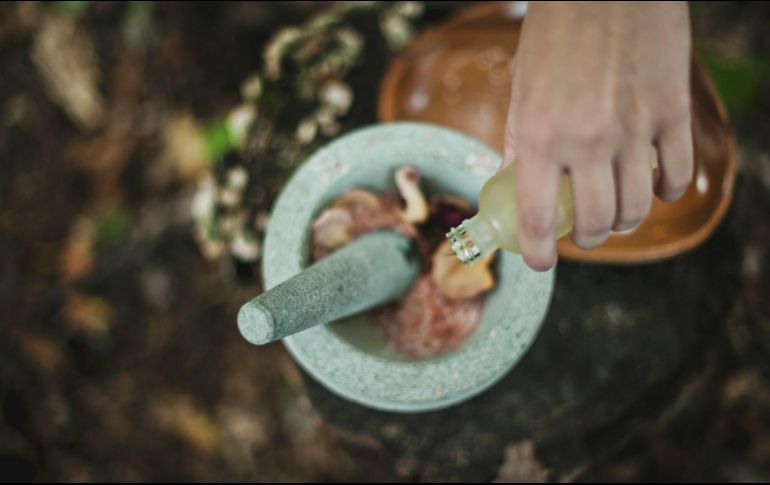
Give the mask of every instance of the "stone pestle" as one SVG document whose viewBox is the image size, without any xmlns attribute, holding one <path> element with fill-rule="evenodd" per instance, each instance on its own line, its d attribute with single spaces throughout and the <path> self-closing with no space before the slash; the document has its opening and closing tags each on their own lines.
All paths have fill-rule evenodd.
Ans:
<svg viewBox="0 0 770 485">
<path fill-rule="evenodd" d="M 391 230 L 382 230 L 366 234 L 312 265 L 293 277 L 249 301 L 242 307 L 238 315 L 238 327 L 244 338 L 253 344 L 260 345 L 284 338 L 295 333 L 351 315 L 394 299 L 404 293 L 413 283 L 419 272 L 420 264 L 410 240 L 401 234 Z"/>
</svg>

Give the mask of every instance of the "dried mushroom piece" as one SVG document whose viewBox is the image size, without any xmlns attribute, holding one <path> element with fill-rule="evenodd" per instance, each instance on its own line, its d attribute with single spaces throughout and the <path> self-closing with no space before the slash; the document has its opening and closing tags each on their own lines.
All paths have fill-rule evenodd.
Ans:
<svg viewBox="0 0 770 485">
<path fill-rule="evenodd" d="M 405 202 L 405 208 L 400 214 L 403 221 L 412 224 L 419 224 L 424 222 L 428 219 L 429 213 L 429 207 L 424 195 L 420 187 L 420 175 L 416 168 L 410 166 L 406 166 L 398 169 L 395 173 L 395 180 L 401 196 Z"/>
<path fill-rule="evenodd" d="M 460 260 L 454 257 L 448 241 L 444 241 L 433 253 L 431 276 L 440 292 L 449 299 L 470 299 L 494 287 L 494 277 L 490 268 L 494 255 L 489 256 L 481 260 L 475 265 L 468 267 L 462 264 Z"/>
</svg>

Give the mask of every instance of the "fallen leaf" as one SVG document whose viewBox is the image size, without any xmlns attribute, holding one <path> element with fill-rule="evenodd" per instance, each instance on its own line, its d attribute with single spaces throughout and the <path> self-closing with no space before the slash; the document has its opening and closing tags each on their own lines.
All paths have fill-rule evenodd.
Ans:
<svg viewBox="0 0 770 485">
<path fill-rule="evenodd" d="M 74 281 L 84 276 L 90 272 L 94 264 L 94 246 L 93 242 L 95 237 L 96 227 L 94 222 L 90 217 L 84 216 L 80 216 L 75 222 L 72 227 L 62 250 L 60 257 L 60 268 L 62 276 L 65 281 Z"/>
<path fill-rule="evenodd" d="M 205 140 L 205 133 L 201 124 L 189 113 L 176 114 L 168 119 L 163 128 L 164 150 L 164 156 L 176 170 L 177 174 L 184 180 L 199 180 L 207 170 L 208 156 Z"/>
<path fill-rule="evenodd" d="M 550 471 L 541 464 L 537 459 L 535 455 L 534 442 L 531 440 L 525 440 L 520 442 L 506 446 L 504 452 L 503 462 L 499 468 L 497 477 L 494 483 L 543 483 L 547 481 Z"/>
<path fill-rule="evenodd" d="M 92 295 L 88 295 L 76 292 L 72 292 L 67 295 L 64 309 L 64 313 L 69 326 L 78 331 L 97 336 L 104 336 L 109 330 L 112 313 L 112 309 L 110 305 L 106 300 Z"/>
<path fill-rule="evenodd" d="M 49 97 L 63 109 L 71 119 L 86 131 L 91 131 L 101 125 L 105 115 L 104 99 L 98 89 L 101 74 L 99 68 L 93 44 L 83 28 L 78 28 L 75 18 L 64 15 L 48 15 L 44 19 L 34 41 L 32 57 L 39 74 L 43 80 Z"/>
<path fill-rule="evenodd" d="M 255 235 L 249 230 L 243 229 L 238 231 L 230 242 L 230 250 L 231 254 L 241 261 L 244 262 L 256 262 L 261 254 L 261 247 L 259 242 Z"/>
<path fill-rule="evenodd" d="M 48 337 L 24 333 L 20 335 L 19 343 L 21 350 L 25 356 L 47 374 L 54 375 L 58 369 L 62 367 L 65 357 L 60 343 Z"/>
<path fill-rule="evenodd" d="M 222 442 L 221 430 L 216 422 L 203 410 L 197 407 L 188 396 L 164 396 L 156 399 L 150 410 L 152 419 L 156 421 L 160 428 L 176 435 L 201 451 L 211 453 L 217 449 Z"/>
</svg>

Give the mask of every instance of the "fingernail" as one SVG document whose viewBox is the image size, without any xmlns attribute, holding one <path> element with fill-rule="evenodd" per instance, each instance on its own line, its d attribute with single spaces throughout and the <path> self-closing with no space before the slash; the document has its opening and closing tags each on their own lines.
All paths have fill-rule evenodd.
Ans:
<svg viewBox="0 0 770 485">
<path fill-rule="evenodd" d="M 572 239 L 573 243 L 578 247 L 582 249 L 592 249 L 600 245 L 605 242 L 609 234 L 610 233 L 606 233 L 596 236 L 578 236 L 573 234 Z"/>
<path fill-rule="evenodd" d="M 640 226 L 641 222 L 629 224 L 620 224 L 612 227 L 612 232 L 614 233 L 621 234 L 625 234 L 630 233 L 636 230 Z"/>
<path fill-rule="evenodd" d="M 525 262 L 531 269 L 540 272 L 546 271 L 552 268 L 556 262 L 556 258 L 555 241 L 546 239 L 538 241 L 533 241 L 525 246 L 527 247 L 522 246 L 523 254 Z"/>
</svg>

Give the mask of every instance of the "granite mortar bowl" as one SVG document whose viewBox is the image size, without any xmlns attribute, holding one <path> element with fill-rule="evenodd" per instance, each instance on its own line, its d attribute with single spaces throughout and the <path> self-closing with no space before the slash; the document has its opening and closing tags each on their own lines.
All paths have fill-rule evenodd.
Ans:
<svg viewBox="0 0 770 485">
<path fill-rule="evenodd" d="M 416 412 L 434 410 L 462 402 L 482 392 L 500 379 L 516 364 L 532 343 L 547 311 L 553 289 L 554 271 L 537 273 L 526 267 L 519 255 L 501 252 L 496 263 L 497 285 L 486 297 L 484 313 L 480 325 L 458 349 L 427 360 L 411 360 L 390 349 L 377 329 L 368 321 L 365 313 L 309 329 L 284 339 L 284 344 L 297 363 L 311 376 L 340 397 L 378 410 L 400 412 Z M 267 229 L 262 270 L 266 290 L 272 288 L 302 271 L 309 263 L 311 227 L 316 215 L 333 200 L 353 188 L 367 188 L 377 192 L 396 191 L 392 175 L 397 168 L 408 164 L 417 167 L 421 174 L 423 186 L 428 194 L 452 194 L 475 202 L 483 184 L 495 171 L 501 160 L 493 149 L 463 134 L 428 124 L 408 122 L 376 125 L 346 134 L 317 151 L 295 173 L 278 198 Z"/>
</svg>

